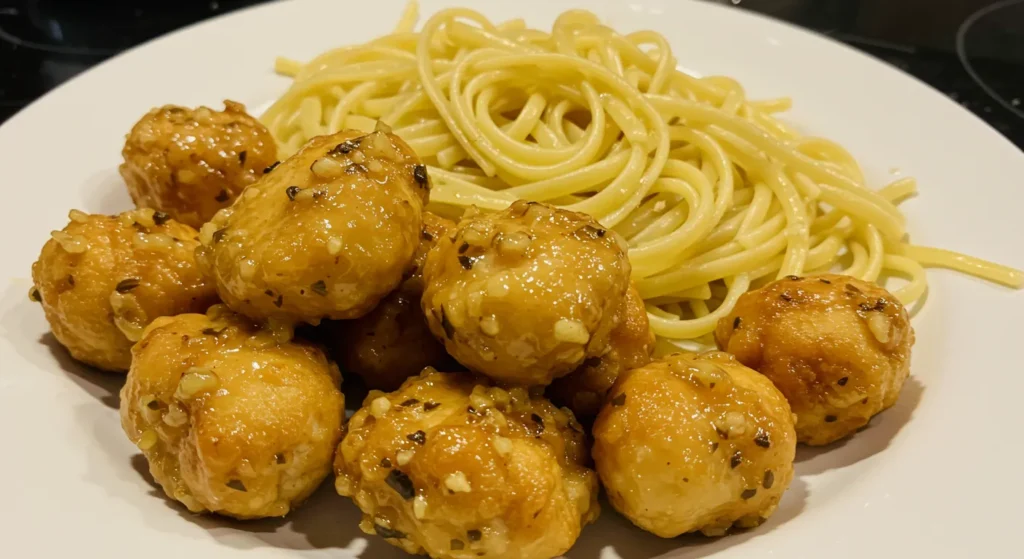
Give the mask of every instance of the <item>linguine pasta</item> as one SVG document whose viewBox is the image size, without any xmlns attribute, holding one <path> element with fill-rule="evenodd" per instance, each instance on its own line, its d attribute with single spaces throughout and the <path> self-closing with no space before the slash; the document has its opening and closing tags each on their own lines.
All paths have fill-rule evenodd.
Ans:
<svg viewBox="0 0 1024 559">
<path fill-rule="evenodd" d="M 312 137 L 348 128 L 372 131 L 378 120 L 390 125 L 427 164 L 432 178 L 431 209 L 452 216 L 469 206 L 498 211 L 518 199 L 541 201 L 588 213 L 627 241 L 636 285 L 646 302 L 653 330 L 664 338 L 708 343 L 718 318 L 727 315 L 743 292 L 779 277 L 838 271 L 872 282 L 895 276 L 907 280 L 894 292 L 905 305 L 920 299 L 927 288 L 924 267 L 946 267 L 1019 289 L 1024 283 L 1023 272 L 956 253 L 907 243 L 904 217 L 895 204 L 917 192 L 914 179 L 902 178 L 876 191 L 867 186 L 858 163 L 839 144 L 798 134 L 774 116 L 789 107 L 789 99 L 749 100 L 738 82 L 725 76 L 695 77 L 680 71 L 666 38 L 650 30 L 620 35 L 586 11 L 563 12 L 548 32 L 528 28 L 521 19 L 495 24 L 471 9 L 446 9 L 429 18 L 417 33 L 417 5 L 411 2 L 394 32 L 366 43 L 327 51 L 306 64 L 279 58 L 275 70 L 294 79 L 291 88 L 261 117 L 288 157 Z"/>
</svg>

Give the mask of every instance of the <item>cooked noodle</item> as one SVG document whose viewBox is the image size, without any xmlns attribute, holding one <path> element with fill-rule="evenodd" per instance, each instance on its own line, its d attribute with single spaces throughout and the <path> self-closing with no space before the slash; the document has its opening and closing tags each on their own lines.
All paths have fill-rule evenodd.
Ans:
<svg viewBox="0 0 1024 559">
<path fill-rule="evenodd" d="M 873 282 L 896 276 L 910 280 L 894 292 L 907 305 L 926 292 L 925 267 L 946 267 L 1019 289 L 1024 283 L 1023 272 L 952 252 L 907 244 L 904 217 L 894 204 L 916 193 L 914 180 L 903 178 L 877 191 L 867 187 L 858 163 L 840 146 L 825 139 L 801 136 L 773 116 L 789 107 L 789 100 L 752 101 L 736 80 L 719 76 L 696 78 L 679 70 L 666 38 L 649 30 L 620 36 L 587 11 L 569 11 L 558 17 L 550 33 L 527 28 L 522 19 L 496 24 L 470 9 L 449 9 L 436 14 L 414 33 L 417 6 L 411 2 L 395 32 L 366 43 L 328 51 L 306 64 L 278 59 L 276 71 L 294 78 L 294 84 L 262 117 L 288 156 L 312 137 L 350 127 L 372 132 L 378 119 L 388 124 L 427 162 L 433 181 L 432 208 L 453 215 L 468 205 L 497 210 L 522 197 L 589 213 L 627 239 L 637 287 L 646 300 L 654 331 L 665 338 L 706 342 L 718 318 L 727 314 L 742 292 L 776 278 L 837 270 Z"/>
</svg>

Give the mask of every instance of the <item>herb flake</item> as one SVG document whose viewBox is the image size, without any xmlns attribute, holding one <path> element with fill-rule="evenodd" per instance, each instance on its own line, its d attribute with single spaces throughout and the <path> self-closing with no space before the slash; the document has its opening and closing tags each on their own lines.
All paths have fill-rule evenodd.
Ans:
<svg viewBox="0 0 1024 559">
<path fill-rule="evenodd" d="M 412 480 L 403 472 L 397 469 L 392 469 L 385 480 L 386 484 L 394 490 L 405 500 L 412 500 L 415 496 L 415 489 Z"/>
<path fill-rule="evenodd" d="M 140 278 L 129 278 L 120 281 L 115 287 L 115 290 L 119 293 L 123 294 L 131 291 L 140 286 Z"/>
<path fill-rule="evenodd" d="M 406 534 L 398 530 L 392 529 L 377 523 L 374 523 L 374 530 L 376 534 L 386 539 L 402 539 L 406 537 Z"/>
<path fill-rule="evenodd" d="M 426 436 L 425 432 L 421 430 L 417 430 L 417 431 L 406 436 L 407 439 L 420 445 L 424 445 L 426 441 Z"/>
</svg>

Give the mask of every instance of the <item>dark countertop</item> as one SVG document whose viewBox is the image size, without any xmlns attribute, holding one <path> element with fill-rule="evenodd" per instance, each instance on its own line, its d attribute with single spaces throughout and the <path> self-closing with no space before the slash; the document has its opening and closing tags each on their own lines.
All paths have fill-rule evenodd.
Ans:
<svg viewBox="0 0 1024 559">
<path fill-rule="evenodd" d="M 1024 0 L 898 0 L 714 0 L 719 3 L 759 12 L 817 31 L 862 50 L 932 85 L 970 110 L 1024 149 Z M 194 0 L 112 0 L 104 2 L 83 2 L 79 0 L 0 0 L 0 123 L 21 108 L 74 75 L 131 46 L 185 25 L 222 13 L 267 0 L 198 1 Z"/>
</svg>

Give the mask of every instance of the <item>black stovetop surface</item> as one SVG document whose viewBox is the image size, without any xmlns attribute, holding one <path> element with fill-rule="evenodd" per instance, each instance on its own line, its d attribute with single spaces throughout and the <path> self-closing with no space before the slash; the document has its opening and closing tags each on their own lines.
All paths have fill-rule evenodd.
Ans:
<svg viewBox="0 0 1024 559">
<path fill-rule="evenodd" d="M 1024 0 L 715 0 L 720 3 L 767 14 L 823 33 L 875 56 L 924 81 L 968 108 L 1024 150 Z M 63 0 L 0 0 L 0 122 L 65 80 L 124 49 L 177 28 L 222 13 L 267 0 L 111 0 L 103 1 Z"/>
</svg>

